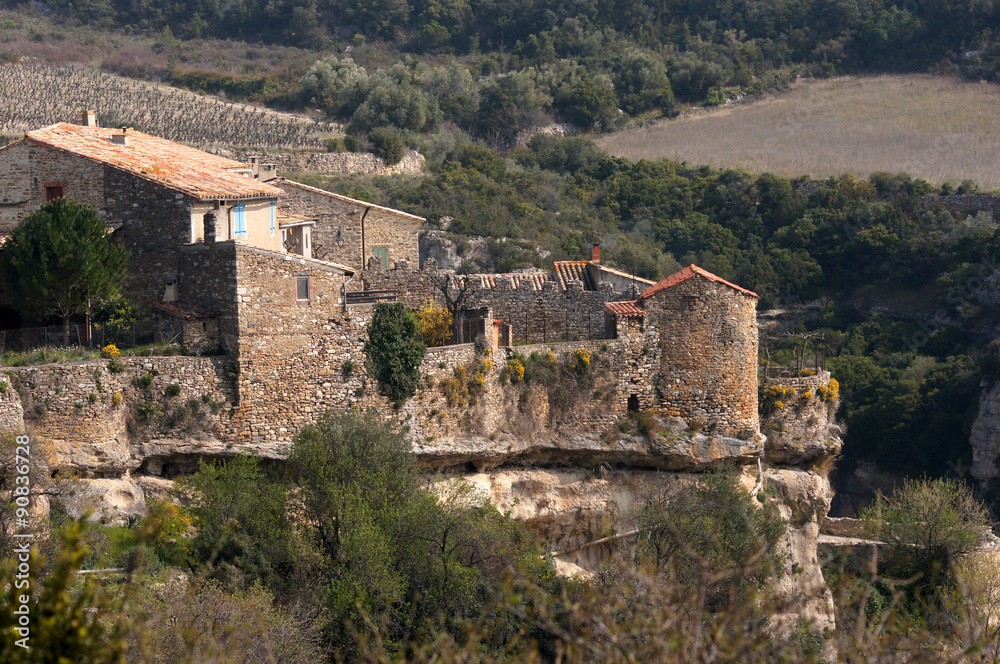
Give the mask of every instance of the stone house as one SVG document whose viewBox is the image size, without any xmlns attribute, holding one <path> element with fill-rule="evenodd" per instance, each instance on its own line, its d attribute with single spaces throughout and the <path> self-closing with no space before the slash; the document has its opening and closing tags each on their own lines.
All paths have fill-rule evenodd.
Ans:
<svg viewBox="0 0 1000 664">
<path fill-rule="evenodd" d="M 282 178 L 271 181 L 289 194 L 282 200 L 282 209 L 289 214 L 313 221 L 311 256 L 349 266 L 360 271 L 371 257 L 377 257 L 383 268 L 388 269 L 397 262 L 405 262 L 415 266 L 419 264 L 419 234 L 426 220 L 422 217 L 337 194 Z"/>
<path fill-rule="evenodd" d="M 21 220 L 48 200 L 68 196 L 90 205 L 115 229 L 113 238 L 127 248 L 130 255 L 125 291 L 142 312 L 148 313 L 153 303 L 175 299 L 181 247 L 205 241 L 208 233 L 217 241 L 232 241 L 276 252 L 284 252 L 277 222 L 278 201 L 286 195 L 282 189 L 254 178 L 250 166 L 130 129 L 99 128 L 91 111 L 81 115 L 80 124 L 60 123 L 27 133 L 25 137 L 0 149 L 0 234 L 8 234 Z M 215 223 L 206 229 L 206 215 L 211 212 Z"/>
</svg>

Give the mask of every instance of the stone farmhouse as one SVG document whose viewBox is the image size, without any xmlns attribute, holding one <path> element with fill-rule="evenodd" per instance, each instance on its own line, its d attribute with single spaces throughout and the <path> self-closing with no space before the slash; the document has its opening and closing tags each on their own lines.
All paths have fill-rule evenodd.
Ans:
<svg viewBox="0 0 1000 664">
<path fill-rule="evenodd" d="M 685 421 L 716 436 L 758 441 L 756 295 L 693 265 L 655 284 L 601 265 L 598 246 L 589 261 L 559 261 L 551 272 L 461 275 L 438 269 L 432 260 L 418 267 L 418 234 L 424 219 L 271 176 L 273 169 L 229 160 L 135 131 L 100 128 L 87 112 L 79 125 L 61 123 L 32 132 L 0 151 L 0 230 L 9 229 L 47 200 L 68 195 L 94 206 L 108 222 L 110 233 L 131 252 L 126 292 L 145 312 L 182 320 L 184 345 L 195 354 L 224 354 L 199 377 L 232 404 L 231 416 L 219 428 L 219 437 L 259 445 L 288 442 L 299 428 L 331 407 L 389 407 L 364 368 L 364 342 L 373 307 L 361 294 L 375 292 L 417 308 L 433 300 L 455 310 L 466 322 L 460 340 L 469 341 L 481 335 L 492 343 L 490 367 L 496 376 L 515 353 L 533 350 L 512 345 L 521 341 L 558 354 L 584 348 L 613 360 L 612 385 L 602 395 L 598 420 L 607 424 L 633 410 L 647 409 Z M 472 363 L 478 346 L 469 343 L 434 349 L 420 374 L 440 381 L 455 365 Z M 416 406 L 407 415 L 412 432 L 441 432 L 439 411 Z"/>
</svg>

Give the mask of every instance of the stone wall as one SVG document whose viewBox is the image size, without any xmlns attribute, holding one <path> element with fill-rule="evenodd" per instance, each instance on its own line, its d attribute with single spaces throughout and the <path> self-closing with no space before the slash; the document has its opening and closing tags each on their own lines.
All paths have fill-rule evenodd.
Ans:
<svg viewBox="0 0 1000 664">
<path fill-rule="evenodd" d="M 14 432 L 19 433 L 24 430 L 23 408 L 19 396 L 7 375 L 0 375 L 0 433 L 7 432 Z"/>
<path fill-rule="evenodd" d="M 240 331 L 238 317 L 238 284 L 236 250 L 235 240 L 210 244 L 194 244 L 181 247 L 179 251 L 178 288 L 178 298 L 209 308 L 218 314 L 219 335 L 223 348 L 232 354 L 237 352 Z"/>
<path fill-rule="evenodd" d="M 516 275 L 470 275 L 458 278 L 471 283 L 465 302 L 465 309 L 490 307 L 493 317 L 511 325 L 511 341 L 535 343 L 608 338 L 614 335 L 608 327 L 604 305 L 608 302 L 628 299 L 626 294 L 614 291 L 610 284 L 600 284 L 597 291 L 585 291 L 581 282 L 573 279 L 563 291 L 558 282 L 541 275 Z M 440 286 L 455 277 L 452 273 L 437 269 L 433 262 L 429 262 L 419 271 L 408 265 L 398 265 L 387 272 L 371 266 L 360 275 L 366 290 L 394 290 L 401 302 L 418 309 L 432 300 L 442 307 L 445 303 Z"/>
<path fill-rule="evenodd" d="M 773 391 L 771 402 L 778 401 L 783 405 L 762 416 L 761 430 L 767 437 L 766 455 L 769 462 L 787 464 L 800 464 L 806 461 L 813 462 L 834 455 L 840 450 L 842 443 L 839 437 L 839 428 L 833 423 L 838 401 L 828 392 L 832 375 L 827 371 L 821 371 L 812 376 L 765 378 L 760 387 L 762 394 Z"/>
<path fill-rule="evenodd" d="M 970 443 L 973 453 L 972 465 L 970 472 L 973 477 L 984 485 L 1000 473 L 997 463 L 1000 458 L 1000 380 L 991 384 L 983 383 L 979 400 L 979 407 L 977 417 L 973 424 L 970 434 Z"/>
<path fill-rule="evenodd" d="M 756 383 L 757 379 L 758 343 L 755 313 L 757 300 L 737 290 L 697 275 L 665 288 L 642 300 L 642 305 L 649 313 L 646 324 L 658 328 L 659 368 L 655 381 L 657 409 L 665 415 L 682 417 L 688 423 L 697 422 L 709 432 L 746 439 L 757 434 L 759 427 Z"/>
<path fill-rule="evenodd" d="M 415 266 L 419 263 L 419 234 L 425 220 L 417 216 L 342 196 L 286 180 L 278 183 L 289 194 L 279 203 L 283 210 L 315 219 L 316 223 L 312 235 L 312 253 L 314 257 L 347 265 L 360 270 L 364 265 L 365 257 L 362 253 L 362 217 L 364 217 L 364 253 L 371 257 L 373 247 L 387 247 L 389 266 L 398 261 L 405 261 Z M 343 247 L 338 246 L 338 233 L 343 241 Z"/>
<path fill-rule="evenodd" d="M 146 455 L 140 448 L 151 441 L 166 439 L 180 441 L 190 438 L 193 448 L 209 440 L 228 439 L 234 432 L 227 418 L 233 399 L 233 365 L 228 358 L 160 357 L 134 357 L 121 359 L 122 370 L 115 372 L 111 361 L 103 360 L 10 369 L 25 412 L 25 419 L 33 434 L 47 439 L 55 456 L 47 463 L 55 471 L 94 477 L 116 477 L 139 467 Z"/>
<path fill-rule="evenodd" d="M 298 172 L 341 174 L 361 173 L 372 175 L 418 175 L 422 173 L 425 159 L 419 152 L 408 150 L 398 164 L 390 165 L 380 158 L 370 153 L 319 153 L 279 153 L 233 152 L 217 149 L 218 154 L 244 162 L 249 162 L 252 157 L 258 157 L 261 163 L 276 165 L 279 173 Z"/>
</svg>

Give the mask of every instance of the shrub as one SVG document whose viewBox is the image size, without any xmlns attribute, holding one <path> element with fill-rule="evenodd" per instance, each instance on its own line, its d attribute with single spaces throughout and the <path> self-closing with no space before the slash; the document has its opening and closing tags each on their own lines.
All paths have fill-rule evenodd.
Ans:
<svg viewBox="0 0 1000 664">
<path fill-rule="evenodd" d="M 968 486 L 945 479 L 906 479 L 889 498 L 879 493 L 876 503 L 862 512 L 867 534 L 888 543 L 880 561 L 881 571 L 892 577 L 902 579 L 918 577 L 920 586 L 934 588 L 942 583 L 949 584 L 954 581 L 954 567 L 959 558 L 977 549 L 985 542 L 991 523 L 988 511 L 975 497 Z"/>
<path fill-rule="evenodd" d="M 115 344 L 109 344 L 101 349 L 101 357 L 107 359 L 115 359 L 120 356 L 120 352 Z"/>
<path fill-rule="evenodd" d="M 823 402 L 832 402 L 837 400 L 839 396 L 839 384 L 837 380 L 832 377 L 826 386 L 820 386 L 817 390 L 818 395 Z"/>
<path fill-rule="evenodd" d="M 590 366 L 591 362 L 591 354 L 589 350 L 585 348 L 581 348 L 567 353 L 567 368 L 571 371 L 581 374 L 586 373 Z"/>
<path fill-rule="evenodd" d="M 140 377 L 136 377 L 135 381 L 135 385 L 143 389 L 148 389 L 151 387 L 155 377 L 153 373 L 147 373 Z"/>
<path fill-rule="evenodd" d="M 181 392 L 181 386 L 176 383 L 172 383 L 165 388 L 165 392 L 168 396 L 173 397 L 178 396 Z"/>
<path fill-rule="evenodd" d="M 120 406 L 123 401 L 123 394 L 116 392 L 112 396 L 112 407 L 116 407 Z"/>
<path fill-rule="evenodd" d="M 140 418 L 146 420 L 158 418 L 163 416 L 164 412 L 161 406 L 154 402 L 144 402 L 138 406 L 138 414 Z"/>
<path fill-rule="evenodd" d="M 348 377 L 352 375 L 355 368 L 355 364 L 353 360 L 348 359 L 343 363 L 342 368 L 342 373 L 344 377 Z"/>
<path fill-rule="evenodd" d="M 785 407 L 786 403 L 796 397 L 796 390 L 788 385 L 763 385 L 759 387 L 758 392 L 759 413 L 763 416 L 767 416 L 772 414 Z"/>
<path fill-rule="evenodd" d="M 524 380 L 525 372 L 525 367 L 522 361 L 519 358 L 515 357 L 509 359 L 506 366 L 506 377 L 512 382 L 519 382 Z"/>
<path fill-rule="evenodd" d="M 451 340 L 453 333 L 453 316 L 449 310 L 429 301 L 425 306 L 418 311 L 417 316 L 421 337 L 424 343 L 429 346 L 444 346 Z"/>
<path fill-rule="evenodd" d="M 114 359 L 107 363 L 107 368 L 109 372 L 113 374 L 117 374 L 122 373 L 125 369 L 125 363 L 118 359 Z"/>
<path fill-rule="evenodd" d="M 402 160 L 406 146 L 401 133 L 397 130 L 390 127 L 376 127 L 369 132 L 368 137 L 372 153 L 383 160 L 389 165 L 395 165 Z"/>
<path fill-rule="evenodd" d="M 368 329 L 368 337 L 365 343 L 366 363 L 370 374 L 378 381 L 382 393 L 398 405 L 414 394 L 420 378 L 419 370 L 426 348 L 418 339 L 418 324 L 415 316 L 402 303 L 380 303 L 375 306 L 375 312 Z"/>
</svg>

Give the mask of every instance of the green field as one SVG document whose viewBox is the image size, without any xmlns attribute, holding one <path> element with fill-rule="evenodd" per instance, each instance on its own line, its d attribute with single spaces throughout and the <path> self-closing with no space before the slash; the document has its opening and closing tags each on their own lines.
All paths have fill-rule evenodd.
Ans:
<svg viewBox="0 0 1000 664">
<path fill-rule="evenodd" d="M 597 142 L 612 154 L 633 159 L 672 159 L 697 164 L 744 168 L 754 172 L 772 172 L 787 176 L 809 175 L 819 177 L 853 173 L 864 177 L 876 171 L 905 172 L 937 184 L 971 179 L 987 189 L 1000 188 L 1000 123 L 996 122 L 1000 101 L 1000 85 L 964 82 L 950 77 L 923 75 L 900 76 L 844 77 L 826 80 L 802 80 L 783 93 L 766 96 L 752 102 L 690 112 L 673 119 L 600 137 Z"/>
</svg>

